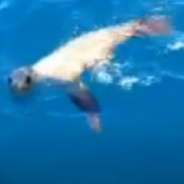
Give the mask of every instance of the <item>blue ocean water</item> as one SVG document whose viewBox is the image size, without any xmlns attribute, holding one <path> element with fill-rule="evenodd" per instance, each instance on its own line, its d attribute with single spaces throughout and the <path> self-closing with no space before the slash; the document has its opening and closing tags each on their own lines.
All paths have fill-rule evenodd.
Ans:
<svg viewBox="0 0 184 184">
<path fill-rule="evenodd" d="M 116 0 L 87 0 L 0 0 L 0 89 L 1 93 L 0 106 L 0 184 L 99 184 L 184 184 L 184 178 L 184 115 L 183 111 L 184 107 L 184 76 L 184 56 L 182 48 L 184 44 L 184 37 L 182 33 L 184 26 L 182 19 L 184 15 L 183 7 L 184 1 L 157 1 L 150 0 L 146 1 L 134 0 L 130 1 Z M 14 69 L 23 65 L 29 65 L 35 62 L 72 38 L 88 31 L 115 24 L 146 15 L 153 12 L 163 12 L 171 17 L 171 22 L 178 33 L 168 38 L 143 39 L 131 40 L 127 43 L 118 47 L 115 54 L 115 61 L 120 67 L 112 74 L 101 70 L 94 74 L 94 81 L 89 76 L 85 79 L 99 101 L 103 110 L 102 114 L 103 132 L 99 135 L 94 133 L 88 126 L 83 116 L 69 100 L 65 95 L 60 87 L 39 86 L 26 95 L 19 98 L 11 96 L 6 81 L 7 75 Z M 117 78 L 118 82 L 109 81 L 106 76 Z"/>
</svg>

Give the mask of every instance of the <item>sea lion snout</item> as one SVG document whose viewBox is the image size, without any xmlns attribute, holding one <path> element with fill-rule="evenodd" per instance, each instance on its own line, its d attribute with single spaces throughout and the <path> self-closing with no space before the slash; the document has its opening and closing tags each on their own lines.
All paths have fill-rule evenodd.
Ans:
<svg viewBox="0 0 184 184">
<path fill-rule="evenodd" d="M 26 91 L 32 86 L 33 80 L 32 73 L 30 69 L 28 68 L 22 68 L 18 69 L 12 72 L 12 74 L 8 77 L 8 81 L 7 79 L 9 85 L 12 91 L 13 90 L 15 92 L 22 92 Z"/>
</svg>

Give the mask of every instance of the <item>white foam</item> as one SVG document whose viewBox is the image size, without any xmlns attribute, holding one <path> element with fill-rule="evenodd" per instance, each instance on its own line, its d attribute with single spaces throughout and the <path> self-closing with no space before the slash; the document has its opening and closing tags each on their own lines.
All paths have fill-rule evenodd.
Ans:
<svg viewBox="0 0 184 184">
<path fill-rule="evenodd" d="M 178 41 L 174 43 L 168 45 L 168 49 L 173 51 L 176 50 L 184 49 L 184 41 Z"/>
<path fill-rule="evenodd" d="M 178 35 L 177 33 L 175 37 L 174 35 L 174 38 L 170 41 L 171 42 L 167 44 L 166 50 L 167 52 L 172 51 L 177 51 L 183 49 L 184 49 L 184 33 L 178 33 Z"/>
<path fill-rule="evenodd" d="M 182 49 L 184 49 L 184 35 L 177 37 L 176 37 L 172 42 L 167 45 L 167 50 L 172 51 L 176 51 Z"/>
<path fill-rule="evenodd" d="M 132 85 L 136 85 L 135 84 L 140 82 L 140 79 L 138 77 L 134 76 L 125 76 L 127 77 L 122 77 L 122 78 L 119 82 L 119 86 L 123 88 L 124 89 L 129 90 L 134 86 Z"/>
<path fill-rule="evenodd" d="M 184 71 L 179 73 L 174 71 L 174 69 L 170 68 L 169 70 L 167 69 L 157 61 L 154 64 L 154 61 L 149 63 L 147 62 L 143 63 L 144 64 L 140 67 L 137 63 L 141 63 L 138 61 L 134 62 L 130 61 L 127 61 L 123 63 L 112 61 L 111 64 L 104 66 L 97 67 L 93 70 L 92 77 L 93 81 L 104 84 L 112 84 L 120 87 L 125 90 L 131 90 L 135 85 L 144 86 L 149 86 L 155 83 L 162 82 L 163 77 L 165 77 L 165 76 L 179 80 L 184 80 Z M 170 52 L 178 51 L 182 49 L 184 49 L 184 33 L 179 32 L 175 32 L 175 34 L 169 39 L 169 43 L 165 44 L 167 50 L 163 51 L 159 50 L 160 55 L 164 54 L 165 51 L 169 53 Z M 150 72 L 147 68 L 151 69 L 151 74 Z"/>
<path fill-rule="evenodd" d="M 114 85 L 120 87 L 124 90 L 129 90 L 133 89 L 134 86 L 141 86 L 148 87 L 156 83 L 161 82 L 162 82 L 163 77 L 167 76 L 168 77 L 175 79 L 184 81 L 184 72 L 182 73 L 178 73 L 171 70 L 166 70 L 158 65 L 156 66 L 157 68 L 158 69 L 154 72 L 148 73 L 150 72 L 146 71 L 144 67 L 139 67 L 139 68 L 134 65 L 130 63 L 123 64 L 119 64 L 115 63 L 115 65 L 111 64 L 111 71 L 109 71 L 107 66 L 104 66 L 93 71 L 92 75 L 93 77 L 93 82 L 95 82 L 107 85 Z M 124 67 L 128 65 L 128 68 Z"/>
<path fill-rule="evenodd" d="M 160 81 L 160 77 L 155 71 L 155 74 L 153 74 L 145 73 L 145 69 L 141 68 L 139 69 L 128 61 L 126 62 L 121 64 L 116 62 L 109 64 L 110 65 L 99 66 L 94 69 L 92 73 L 92 78 L 94 82 L 105 84 L 107 85 L 112 84 L 120 87 L 125 90 L 129 90 L 133 88 L 135 85 L 148 86 L 149 86 L 154 83 Z M 134 71 L 139 70 L 136 72 Z"/>
</svg>

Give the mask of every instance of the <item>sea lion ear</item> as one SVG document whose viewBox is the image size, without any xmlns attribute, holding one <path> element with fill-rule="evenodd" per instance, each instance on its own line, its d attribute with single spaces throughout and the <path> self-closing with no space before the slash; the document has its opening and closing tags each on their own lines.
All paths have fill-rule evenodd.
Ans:
<svg viewBox="0 0 184 184">
<path fill-rule="evenodd" d="M 65 90 L 67 93 L 71 101 L 83 112 L 87 114 L 88 122 L 91 128 L 98 132 L 101 130 L 100 120 L 99 115 L 100 111 L 100 107 L 98 102 L 94 95 L 93 95 L 81 81 L 77 82 L 68 83 L 66 86 L 65 84 Z"/>
</svg>

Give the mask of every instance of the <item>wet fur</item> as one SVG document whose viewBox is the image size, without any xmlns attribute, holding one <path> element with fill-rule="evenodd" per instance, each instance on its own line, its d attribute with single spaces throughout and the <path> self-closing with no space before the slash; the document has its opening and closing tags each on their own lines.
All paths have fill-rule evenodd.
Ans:
<svg viewBox="0 0 184 184">
<path fill-rule="evenodd" d="M 88 121 L 90 125 L 95 131 L 99 132 L 101 129 L 99 114 L 100 110 L 100 107 L 96 99 L 86 87 L 80 80 L 80 77 L 83 72 L 92 68 L 98 64 L 104 64 L 108 63 L 111 59 L 114 50 L 117 45 L 124 42 L 128 39 L 135 36 L 145 35 L 152 36 L 156 35 L 165 34 L 168 29 L 165 23 L 165 20 L 155 20 L 151 18 L 139 20 L 134 20 L 123 24 L 112 26 L 89 32 L 78 37 L 70 41 L 57 49 L 52 53 L 50 55 L 46 56 L 31 66 L 31 75 L 35 82 L 36 81 L 47 79 L 52 79 L 60 81 L 63 87 L 74 104 L 81 110 L 87 114 Z"/>
</svg>

